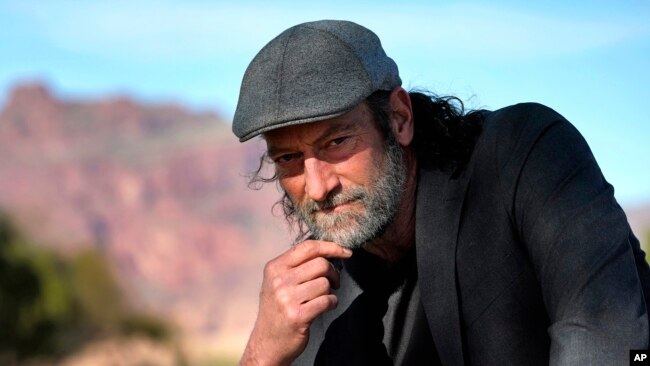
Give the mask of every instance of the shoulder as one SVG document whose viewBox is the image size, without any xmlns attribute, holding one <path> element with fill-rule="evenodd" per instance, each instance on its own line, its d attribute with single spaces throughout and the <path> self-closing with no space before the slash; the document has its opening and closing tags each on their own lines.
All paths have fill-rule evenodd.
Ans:
<svg viewBox="0 0 650 366">
<path fill-rule="evenodd" d="M 483 139 L 488 139 L 506 140 L 518 141 L 522 139 L 527 140 L 541 133 L 547 128 L 552 125 L 559 122 L 567 122 L 564 117 L 554 110 L 544 105 L 537 103 L 520 103 L 490 112 L 484 112 Z"/>
<path fill-rule="evenodd" d="M 505 107 L 491 112 L 492 118 L 501 118 L 524 117 L 531 117 L 544 116 L 551 117 L 553 116 L 563 118 L 560 114 L 551 108 L 542 104 L 533 102 L 524 102 Z"/>
<path fill-rule="evenodd" d="M 560 114 L 547 106 L 537 103 L 520 103 L 493 111 L 483 111 L 483 129 L 476 146 L 477 157 L 490 159 L 500 167 L 514 163 L 513 159 L 520 160 L 515 157 L 525 157 L 543 136 L 548 136 L 550 131 L 562 130 L 562 134 L 567 134 L 578 138 L 582 138 L 576 129 Z"/>
<path fill-rule="evenodd" d="M 557 164 L 562 161 L 575 162 L 593 158 L 586 142 L 574 126 L 555 110 L 538 103 L 521 103 L 490 112 L 482 112 L 484 116 L 483 130 L 475 147 L 472 160 L 474 174 L 496 177 L 502 190 L 508 192 L 514 190 L 523 169 L 528 166 L 539 169 L 549 174 L 557 171 Z"/>
</svg>

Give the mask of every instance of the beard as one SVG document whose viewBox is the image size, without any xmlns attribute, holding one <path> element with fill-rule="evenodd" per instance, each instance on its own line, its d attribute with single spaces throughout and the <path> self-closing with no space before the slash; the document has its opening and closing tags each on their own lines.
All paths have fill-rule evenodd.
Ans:
<svg viewBox="0 0 650 366">
<path fill-rule="evenodd" d="M 340 188 L 331 192 L 323 202 L 317 202 L 308 198 L 299 204 L 292 200 L 297 215 L 300 221 L 308 227 L 311 237 L 315 239 L 334 242 L 345 248 L 354 249 L 360 248 L 366 243 L 382 235 L 388 226 L 392 223 L 400 205 L 406 177 L 406 167 L 403 161 L 403 149 L 391 134 L 384 144 L 385 153 L 383 161 L 373 166 L 373 174 L 370 178 L 371 185 L 367 187 L 357 186 L 348 187 L 345 191 Z M 333 211 L 335 207 L 346 203 L 350 205 L 340 212 Z"/>
</svg>

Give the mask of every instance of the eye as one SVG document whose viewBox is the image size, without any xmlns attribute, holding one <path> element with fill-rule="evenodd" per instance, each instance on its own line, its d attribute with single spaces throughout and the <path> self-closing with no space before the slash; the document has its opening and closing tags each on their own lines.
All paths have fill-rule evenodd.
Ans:
<svg viewBox="0 0 650 366">
<path fill-rule="evenodd" d="M 349 136 L 344 136 L 342 137 L 341 137 L 331 140 L 329 144 L 331 146 L 336 146 L 340 145 L 349 139 Z"/>
<path fill-rule="evenodd" d="M 288 163 L 295 159 L 299 157 L 299 154 L 297 153 L 291 153 L 289 154 L 285 154 L 278 157 L 274 159 L 274 162 L 279 164 Z"/>
</svg>

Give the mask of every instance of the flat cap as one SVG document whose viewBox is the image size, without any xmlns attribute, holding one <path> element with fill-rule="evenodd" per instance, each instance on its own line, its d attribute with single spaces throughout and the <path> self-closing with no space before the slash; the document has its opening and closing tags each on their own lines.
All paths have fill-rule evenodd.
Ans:
<svg viewBox="0 0 650 366">
<path fill-rule="evenodd" d="M 350 110 L 376 90 L 390 90 L 401 85 L 397 64 L 385 54 L 379 39 L 372 31 L 353 22 L 332 20 L 322 20 L 297 25 L 286 30 L 267 44 L 252 60 L 244 75 L 232 127 L 233 132 L 242 142 L 270 130 L 292 125 L 320 121 L 338 116 Z"/>
</svg>

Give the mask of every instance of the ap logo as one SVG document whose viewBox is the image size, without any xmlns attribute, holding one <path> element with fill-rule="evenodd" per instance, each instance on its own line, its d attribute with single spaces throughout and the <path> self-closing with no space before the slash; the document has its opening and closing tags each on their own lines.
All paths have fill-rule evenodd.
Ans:
<svg viewBox="0 0 650 366">
<path fill-rule="evenodd" d="M 631 350 L 630 353 L 630 360 L 629 364 L 632 366 L 633 365 L 650 365 L 649 351 L 645 350 Z"/>
</svg>

